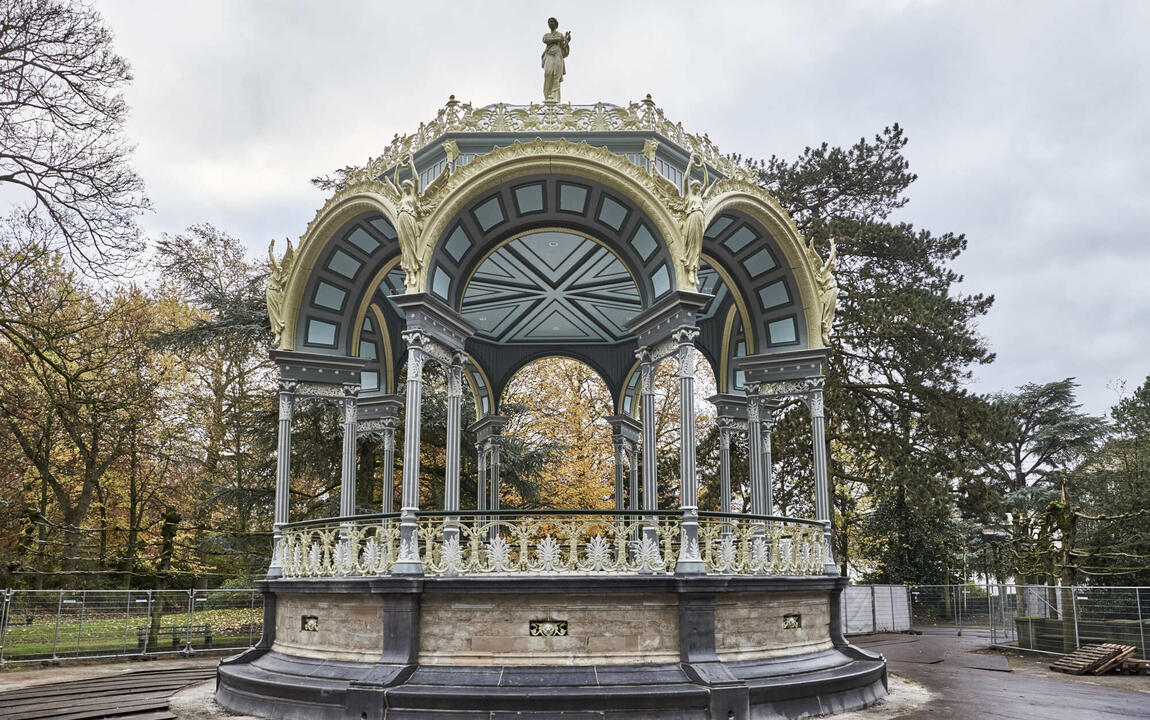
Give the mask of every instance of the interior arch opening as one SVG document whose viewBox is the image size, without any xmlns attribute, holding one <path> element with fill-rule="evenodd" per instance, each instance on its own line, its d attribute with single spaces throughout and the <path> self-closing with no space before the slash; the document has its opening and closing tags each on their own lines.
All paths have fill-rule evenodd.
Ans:
<svg viewBox="0 0 1150 720">
<path fill-rule="evenodd" d="M 586 363 L 568 357 L 550 356 L 532 361 L 517 370 L 504 390 L 501 407 L 510 420 L 503 435 L 533 455 L 540 464 L 535 469 L 534 498 L 524 497 L 522 491 L 507 483 L 501 488 L 504 506 L 531 509 L 609 509 L 614 506 L 614 464 L 611 429 L 605 417 L 612 414 L 612 395 L 602 377 Z"/>
</svg>

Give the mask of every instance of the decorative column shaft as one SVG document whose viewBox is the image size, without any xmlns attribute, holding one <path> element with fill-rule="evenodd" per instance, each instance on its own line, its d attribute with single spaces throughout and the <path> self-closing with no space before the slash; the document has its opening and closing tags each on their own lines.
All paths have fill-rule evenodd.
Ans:
<svg viewBox="0 0 1150 720">
<path fill-rule="evenodd" d="M 720 480 L 720 511 L 726 513 L 730 513 L 732 502 L 730 466 L 730 446 L 732 429 L 731 425 L 732 421 L 728 418 L 719 418 L 719 432 L 720 454 L 719 458 Z"/>
<path fill-rule="evenodd" d="M 405 441 L 401 496 L 400 546 L 397 561 L 393 569 L 393 574 L 423 574 L 418 545 L 418 528 L 416 515 L 419 498 L 420 445 L 422 385 L 422 372 L 426 356 L 420 346 L 426 340 L 420 332 L 404 332 L 403 336 L 408 345 L 407 375 L 405 413 Z"/>
<path fill-rule="evenodd" d="M 698 534 L 698 488 L 696 470 L 696 442 L 694 396 L 695 339 L 698 334 L 698 330 L 684 328 L 675 332 L 673 338 L 678 346 L 676 351 L 679 367 L 680 407 L 680 506 L 683 514 L 681 524 L 682 532 L 679 557 L 676 566 L 676 574 L 701 574 L 705 573 L 699 549 Z"/>
<path fill-rule="evenodd" d="M 480 442 L 478 447 L 477 468 L 477 504 L 476 509 L 481 511 L 487 509 L 487 453 L 484 443 Z"/>
<path fill-rule="evenodd" d="M 772 446 L 772 433 L 775 422 L 773 409 L 764 406 L 760 426 L 760 433 L 762 449 L 762 456 L 761 467 L 764 503 L 763 504 L 763 513 L 767 515 L 775 515 L 773 500 L 773 469 Z"/>
<path fill-rule="evenodd" d="M 380 434 L 383 450 L 381 499 L 381 513 L 394 513 L 394 475 L 395 453 L 395 428 L 387 424 Z"/>
<path fill-rule="evenodd" d="M 444 507 L 445 511 L 460 510 L 460 460 L 462 373 L 461 357 L 456 354 L 453 358 L 452 364 L 447 370 L 447 383 L 448 387 L 447 404 L 446 455 Z"/>
<path fill-rule="evenodd" d="M 750 510 L 752 514 L 760 515 L 767 514 L 764 501 L 766 494 L 762 464 L 763 458 L 762 450 L 761 417 L 762 401 L 758 393 L 758 387 L 748 388 L 747 414 L 748 418 L 747 424 L 748 442 L 748 461 L 751 496 L 750 501 Z"/>
<path fill-rule="evenodd" d="M 655 366 L 647 349 L 640 351 L 641 367 L 641 404 L 640 408 L 642 455 L 642 510 L 657 510 L 657 490 L 656 429 L 654 383 Z"/>
<path fill-rule="evenodd" d="M 489 470 L 489 482 L 490 490 L 489 509 L 493 510 L 497 510 L 501 509 L 500 487 L 501 478 L 500 455 L 500 435 L 493 435 L 489 440 L 489 455 L 490 459 Z"/>
<path fill-rule="evenodd" d="M 343 412 L 343 443 L 341 465 L 341 483 L 340 514 L 345 517 L 356 515 L 356 484 L 357 426 L 357 406 L 359 385 L 345 384 L 343 388 L 342 408 Z"/>
<path fill-rule="evenodd" d="M 834 562 L 831 546 L 831 522 L 829 477 L 827 467 L 823 390 L 821 384 L 818 388 L 810 391 L 806 398 L 810 411 L 812 433 L 816 520 L 824 522 L 825 572 L 829 575 L 839 575 L 838 569 Z"/>
<path fill-rule="evenodd" d="M 629 510 L 639 510 L 639 458 L 638 447 L 634 441 L 628 442 L 628 450 L 630 467 L 629 478 Z"/>
<path fill-rule="evenodd" d="M 453 353 L 451 365 L 447 369 L 447 384 L 448 388 L 447 405 L 446 454 L 444 505 L 444 511 L 458 511 L 460 507 L 460 463 L 462 372 L 462 356 L 458 353 Z M 458 517 L 449 517 L 444 522 L 444 542 L 459 538 Z"/>
<path fill-rule="evenodd" d="M 615 494 L 615 510 L 620 513 L 626 509 L 625 500 L 625 495 L 624 472 L 625 472 L 624 441 L 622 437 L 613 438 L 614 452 Z"/>
<path fill-rule="evenodd" d="M 280 577 L 282 573 L 282 561 L 283 543 L 282 526 L 290 522 L 290 469 L 291 437 L 295 400 L 294 394 L 296 383 L 291 381 L 279 381 L 279 421 L 277 441 L 277 456 L 273 527 L 273 551 L 270 565 L 267 573 L 268 577 Z"/>
</svg>

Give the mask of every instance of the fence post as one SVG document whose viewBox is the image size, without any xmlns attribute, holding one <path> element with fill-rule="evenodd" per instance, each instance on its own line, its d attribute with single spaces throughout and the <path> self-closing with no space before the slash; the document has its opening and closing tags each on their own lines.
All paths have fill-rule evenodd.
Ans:
<svg viewBox="0 0 1150 720">
<path fill-rule="evenodd" d="M 962 586 L 957 586 L 950 586 L 954 587 L 955 595 L 955 602 L 954 600 L 957 636 L 962 636 L 962 618 L 961 605 L 962 593 L 960 589 Z"/>
<path fill-rule="evenodd" d="M 52 662 L 58 661 L 57 654 L 58 636 L 63 600 L 64 591 L 60 589 L 58 599 L 58 605 L 55 623 L 52 653 Z"/>
<path fill-rule="evenodd" d="M 991 638 L 991 646 L 997 645 L 996 638 L 996 619 L 994 611 L 993 599 L 991 593 L 991 587 L 989 573 L 986 580 L 986 594 L 987 600 L 988 622 Z"/>
<path fill-rule="evenodd" d="M 872 633 L 877 633 L 877 612 L 875 588 L 874 584 L 870 584 L 870 588 L 872 617 Z"/>
<path fill-rule="evenodd" d="M 1150 659 L 1150 655 L 1147 654 L 1144 628 L 1140 597 L 1140 588 L 1135 586 L 1135 596 L 1137 612 L 1138 623 L 1140 635 L 1140 641 L 1143 659 Z"/>
<path fill-rule="evenodd" d="M 6 648 L 6 634 L 9 621 L 11 596 L 14 591 L 6 588 L 3 592 L 3 602 L 0 608 L 0 667 L 3 667 L 5 661 L 4 656 Z"/>
<path fill-rule="evenodd" d="M 188 608 L 186 634 L 186 643 L 182 654 L 190 656 L 193 652 L 192 643 L 192 628 L 194 617 L 195 588 L 188 589 Z"/>
<path fill-rule="evenodd" d="M 77 636 L 76 649 L 77 656 L 79 656 L 81 651 L 81 647 L 83 627 L 86 602 L 86 590 L 81 592 L 80 607 Z"/>
<path fill-rule="evenodd" d="M 150 589 L 146 591 L 147 624 L 148 626 L 147 631 L 144 635 L 144 640 L 142 654 L 146 655 L 148 651 L 148 647 L 150 639 L 153 608 L 153 590 Z"/>
<path fill-rule="evenodd" d="M 1081 646 L 1079 636 L 1077 605 L 1077 586 L 1071 586 L 1072 611 L 1073 615 L 1075 638 L 1075 649 Z"/>
<path fill-rule="evenodd" d="M 129 632 L 132 600 L 132 592 L 129 588 L 126 593 L 126 610 L 124 624 L 123 654 L 127 654 Z"/>
</svg>

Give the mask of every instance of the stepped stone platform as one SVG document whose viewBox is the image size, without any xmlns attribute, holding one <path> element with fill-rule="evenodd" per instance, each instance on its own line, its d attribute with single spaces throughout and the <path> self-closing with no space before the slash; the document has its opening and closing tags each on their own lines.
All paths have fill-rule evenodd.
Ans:
<svg viewBox="0 0 1150 720">
<path fill-rule="evenodd" d="M 265 635 L 257 647 L 220 664 L 217 701 L 234 711 L 283 719 L 337 718 L 395 720 L 449 717 L 750 719 L 797 717 L 859 708 L 886 694 L 886 667 L 882 658 L 848 644 L 840 633 L 841 577 L 557 575 L 535 576 L 326 578 L 265 581 Z"/>
</svg>

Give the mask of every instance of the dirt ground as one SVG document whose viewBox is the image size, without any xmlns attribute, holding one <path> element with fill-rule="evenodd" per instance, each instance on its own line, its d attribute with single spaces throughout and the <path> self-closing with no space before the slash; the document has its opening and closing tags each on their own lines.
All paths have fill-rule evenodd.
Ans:
<svg viewBox="0 0 1150 720">
<path fill-rule="evenodd" d="M 1150 718 L 1150 676 L 1113 675 L 1082 677 L 1053 672 L 1047 667 L 1054 657 L 990 650 L 988 639 L 977 635 L 931 634 L 923 635 L 881 634 L 852 639 L 855 644 L 885 655 L 891 673 L 920 683 L 930 691 L 931 699 L 916 709 L 889 716 L 903 720 L 923 720 L 927 718 L 1034 720 L 1069 718 L 1076 720 L 1111 720 L 1117 718 Z"/>
</svg>

